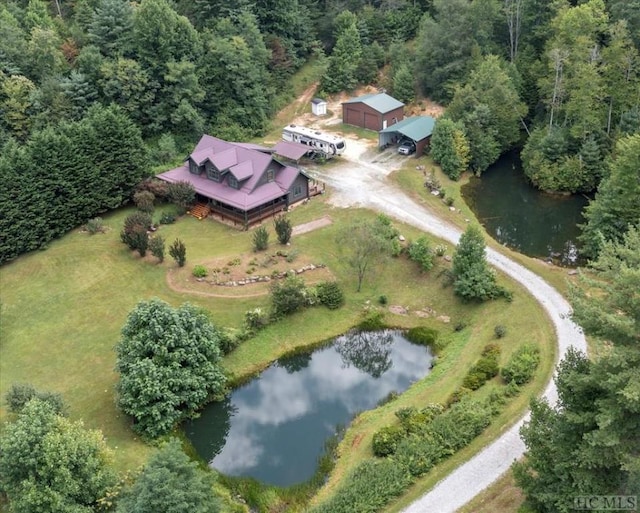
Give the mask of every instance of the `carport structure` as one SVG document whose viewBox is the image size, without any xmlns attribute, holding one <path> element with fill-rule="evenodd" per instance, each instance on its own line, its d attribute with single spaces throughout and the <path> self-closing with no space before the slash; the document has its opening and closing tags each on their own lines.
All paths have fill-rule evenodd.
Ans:
<svg viewBox="0 0 640 513">
<path fill-rule="evenodd" d="M 414 116 L 405 119 L 380 131 L 379 134 L 379 147 L 383 148 L 391 144 L 397 144 L 403 139 L 410 139 L 416 144 L 416 157 L 421 156 L 424 150 L 429 144 L 435 123 L 435 119 L 430 116 Z"/>
</svg>

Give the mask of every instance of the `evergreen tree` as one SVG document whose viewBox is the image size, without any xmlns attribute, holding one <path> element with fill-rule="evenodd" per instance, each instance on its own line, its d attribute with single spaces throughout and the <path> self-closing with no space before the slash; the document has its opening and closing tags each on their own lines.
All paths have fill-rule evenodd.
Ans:
<svg viewBox="0 0 640 513">
<path fill-rule="evenodd" d="M 104 55 L 112 57 L 119 55 L 123 55 L 130 49 L 131 43 L 131 34 L 133 27 L 133 11 L 132 4 L 126 0 L 100 0 L 100 1 L 94 12 L 91 23 L 88 28 L 89 41 L 98 47 Z"/>
<path fill-rule="evenodd" d="M 454 293 L 466 300 L 478 300 L 483 301 L 495 298 L 504 293 L 496 283 L 495 274 L 486 261 L 484 240 L 481 232 L 476 226 L 470 225 L 461 236 L 452 260 L 452 273 L 454 280 Z"/>
<path fill-rule="evenodd" d="M 581 240 L 583 253 L 593 258 L 597 256 L 602 246 L 605 241 L 620 241 L 630 225 L 636 223 L 640 217 L 640 168 L 638 164 L 640 160 L 640 133 L 620 139 L 617 144 L 615 155 L 611 161 L 609 175 L 601 183 L 595 198 L 586 208 L 585 213 L 586 223 L 582 228 Z"/>
<path fill-rule="evenodd" d="M 634 297 L 640 289 L 640 230 L 635 226 L 629 230 L 621 242 L 606 242 L 589 275 L 581 273 L 579 285 L 570 288 L 570 296 L 573 308 L 573 319 L 581 325 L 587 334 L 606 340 L 613 346 L 600 358 L 592 362 L 584 355 L 571 350 L 560 365 L 556 380 L 559 398 L 558 404 L 552 407 L 543 402 L 534 400 L 530 422 L 523 427 L 521 433 L 528 450 L 526 458 L 514 466 L 515 481 L 524 489 L 529 506 L 536 512 L 569 512 L 574 510 L 573 498 L 577 495 L 637 495 L 640 483 L 640 442 L 636 434 L 640 431 L 640 400 L 636 392 L 640 384 L 640 304 Z"/>
<path fill-rule="evenodd" d="M 415 96 L 414 75 L 407 64 L 403 64 L 398 69 L 394 75 L 393 80 L 393 93 L 394 97 L 406 104 L 411 103 L 415 100 Z"/>
<path fill-rule="evenodd" d="M 175 439 L 171 439 L 156 454 L 152 455 L 133 485 L 124 491 L 118 502 L 116 513 L 156 513 L 160 512 L 183 513 L 217 513 L 222 510 L 220 504 L 213 492 L 213 478 L 211 472 L 200 469 L 196 463 L 191 461 L 182 450 L 179 442 Z"/>
<path fill-rule="evenodd" d="M 441 117 L 436 122 L 431 139 L 430 146 L 430 153 L 435 162 L 440 165 L 444 173 L 452 179 L 457 180 L 460 176 L 468 167 L 470 149 L 461 125 L 445 117 Z"/>
<path fill-rule="evenodd" d="M 320 86 L 321 90 L 331 94 L 345 90 L 349 91 L 354 89 L 357 84 L 357 71 L 360 61 L 362 53 L 362 48 L 359 34 L 356 23 L 352 22 L 340 31 L 337 40 L 336 44 L 329 59 L 328 69 L 321 82 Z"/>
</svg>

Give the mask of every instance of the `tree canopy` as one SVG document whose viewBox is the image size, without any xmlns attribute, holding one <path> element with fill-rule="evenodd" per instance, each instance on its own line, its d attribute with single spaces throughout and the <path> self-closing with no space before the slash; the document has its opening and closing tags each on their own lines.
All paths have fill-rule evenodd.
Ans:
<svg viewBox="0 0 640 513">
<path fill-rule="evenodd" d="M 152 455 L 132 485 L 123 491 L 117 503 L 116 513 L 156 513 L 160 512 L 171 513 L 217 513 L 222 510 L 220 504 L 213 492 L 213 485 L 214 481 L 212 473 L 199 468 L 197 464 L 189 459 L 182 450 L 179 440 L 171 439 L 156 453 Z"/>
<path fill-rule="evenodd" d="M 226 380 L 220 366 L 219 332 L 211 323 L 204 312 L 188 304 L 175 308 L 158 299 L 140 302 L 129 315 L 122 331 L 122 337 L 116 348 L 117 356 L 117 369 L 120 374 L 120 379 L 117 385 L 117 404 L 123 412 L 134 418 L 133 428 L 145 437 L 156 438 L 171 431 L 178 423 L 194 415 L 205 402 L 223 392 Z"/>
<path fill-rule="evenodd" d="M 15 421 L 8 423 L 0 439 L 0 488 L 7 495 L 13 512 L 59 512 L 92 513 L 98 501 L 115 481 L 115 476 L 111 468 L 112 456 L 100 432 L 86 430 L 81 422 L 74 422 L 58 414 L 53 404 L 35 397 L 28 402 L 20 411 Z"/>
<path fill-rule="evenodd" d="M 583 327 L 586 333 L 607 341 L 611 346 L 602 356 L 594 361 L 575 351 L 571 351 L 560 365 L 556 381 L 560 398 L 557 405 L 550 405 L 543 401 L 533 400 L 531 421 L 520 431 L 528 450 L 526 458 L 514 466 L 515 481 L 523 488 L 530 506 L 537 512 L 568 512 L 574 510 L 573 497 L 580 494 L 599 495 L 636 495 L 640 487 L 640 445 L 637 435 L 640 430 L 640 372 L 640 302 L 637 297 L 640 286 L 640 229 L 632 226 L 621 242 L 605 242 L 598 259 L 591 266 L 591 276 L 582 274 L 578 285 L 572 287 L 570 295 L 574 310 L 573 319 Z"/>
</svg>

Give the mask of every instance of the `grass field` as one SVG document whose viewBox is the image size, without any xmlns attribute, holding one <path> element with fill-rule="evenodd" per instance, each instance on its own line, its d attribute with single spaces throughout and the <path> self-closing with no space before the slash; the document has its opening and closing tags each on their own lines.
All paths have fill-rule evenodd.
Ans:
<svg viewBox="0 0 640 513">
<path fill-rule="evenodd" d="M 73 419 L 82 417 L 87 427 L 101 429 L 115 452 L 118 470 L 132 469 L 143 463 L 153 448 L 137 439 L 128 420 L 115 408 L 114 389 L 116 381 L 114 347 L 125 319 L 138 301 L 158 297 L 174 305 L 188 301 L 208 309 L 217 325 L 239 327 L 246 309 L 267 305 L 268 296 L 227 298 L 173 291 L 167 283 L 167 273 L 176 267 L 171 258 L 159 265 L 151 256 L 141 259 L 120 243 L 119 232 L 125 217 L 132 209 L 122 209 L 105 216 L 106 233 L 91 236 L 79 229 L 52 243 L 47 250 L 28 254 L 0 268 L 2 288 L 1 323 L 0 393 L 4 394 L 13 382 L 29 382 L 41 389 L 63 393 Z M 423 273 L 403 258 L 391 259 L 380 265 L 366 278 L 362 292 L 356 294 L 356 277 L 344 263 L 334 241 L 338 230 L 353 216 L 373 217 L 371 212 L 332 209 L 319 197 L 289 213 L 295 225 L 330 214 L 334 224 L 295 238 L 291 247 L 325 265 L 344 286 L 347 297 L 346 306 L 335 312 L 315 307 L 268 327 L 225 358 L 224 366 L 235 378 L 255 373 L 284 353 L 298 346 L 315 344 L 339 334 L 357 323 L 365 304 L 376 304 L 380 295 L 387 295 L 390 305 L 401 305 L 412 311 L 427 307 L 452 319 L 450 323 L 413 316 L 387 315 L 388 324 L 401 327 L 426 324 L 439 328 L 451 341 L 433 372 L 391 404 L 358 416 L 339 447 L 341 458 L 319 498 L 331 492 L 342 475 L 359 462 L 371 456 L 370 441 L 374 430 L 393 421 L 395 408 L 444 401 L 460 383 L 466 369 L 475 361 L 484 345 L 493 340 L 494 325 L 503 323 L 509 332 L 501 341 L 503 363 L 518 345 L 529 340 L 541 345 L 544 361 L 537 379 L 480 438 L 464 451 L 435 470 L 411 491 L 406 500 L 417 494 L 458 461 L 464 459 L 502 431 L 526 408 L 529 394 L 537 392 L 547 380 L 555 356 L 553 332 L 541 307 L 513 283 L 501 278 L 501 282 L 515 292 L 514 302 L 496 301 L 484 305 L 464 304 L 455 298 L 450 288 L 444 288 L 438 274 L 448 263 L 441 259 L 430 273 Z M 251 232 L 241 232 L 211 220 L 199 221 L 187 216 L 158 230 L 169 244 L 178 236 L 187 246 L 187 269 L 213 258 L 230 258 L 251 252 Z M 397 225 L 409 241 L 420 233 L 411 227 Z M 462 320 L 469 326 L 460 333 L 454 333 L 452 326 Z M 268 224 L 272 240 L 269 252 L 277 249 L 272 225 Z M 8 417 L 4 406 L 0 413 L 3 421 Z"/>
</svg>

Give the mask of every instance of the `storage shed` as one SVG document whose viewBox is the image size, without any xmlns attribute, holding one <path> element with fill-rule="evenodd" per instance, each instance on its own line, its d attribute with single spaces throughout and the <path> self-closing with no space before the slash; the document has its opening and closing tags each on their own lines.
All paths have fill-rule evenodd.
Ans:
<svg viewBox="0 0 640 513">
<path fill-rule="evenodd" d="M 410 139 L 415 143 L 416 147 L 415 157 L 421 156 L 426 148 L 429 144 L 435 123 L 435 119 L 430 116 L 413 116 L 405 119 L 397 123 L 386 128 L 379 132 L 379 147 L 383 148 L 391 144 L 396 144 L 405 139 Z"/>
<path fill-rule="evenodd" d="M 319 116 L 323 116 L 327 114 L 327 102 L 324 100 L 319 98 L 315 98 L 311 101 L 312 111 L 313 114 Z"/>
<path fill-rule="evenodd" d="M 376 131 L 382 130 L 404 119 L 403 103 L 385 93 L 379 93 L 375 94 L 369 94 L 348 100 L 342 103 L 343 113 L 343 122 L 349 124 Z"/>
</svg>

